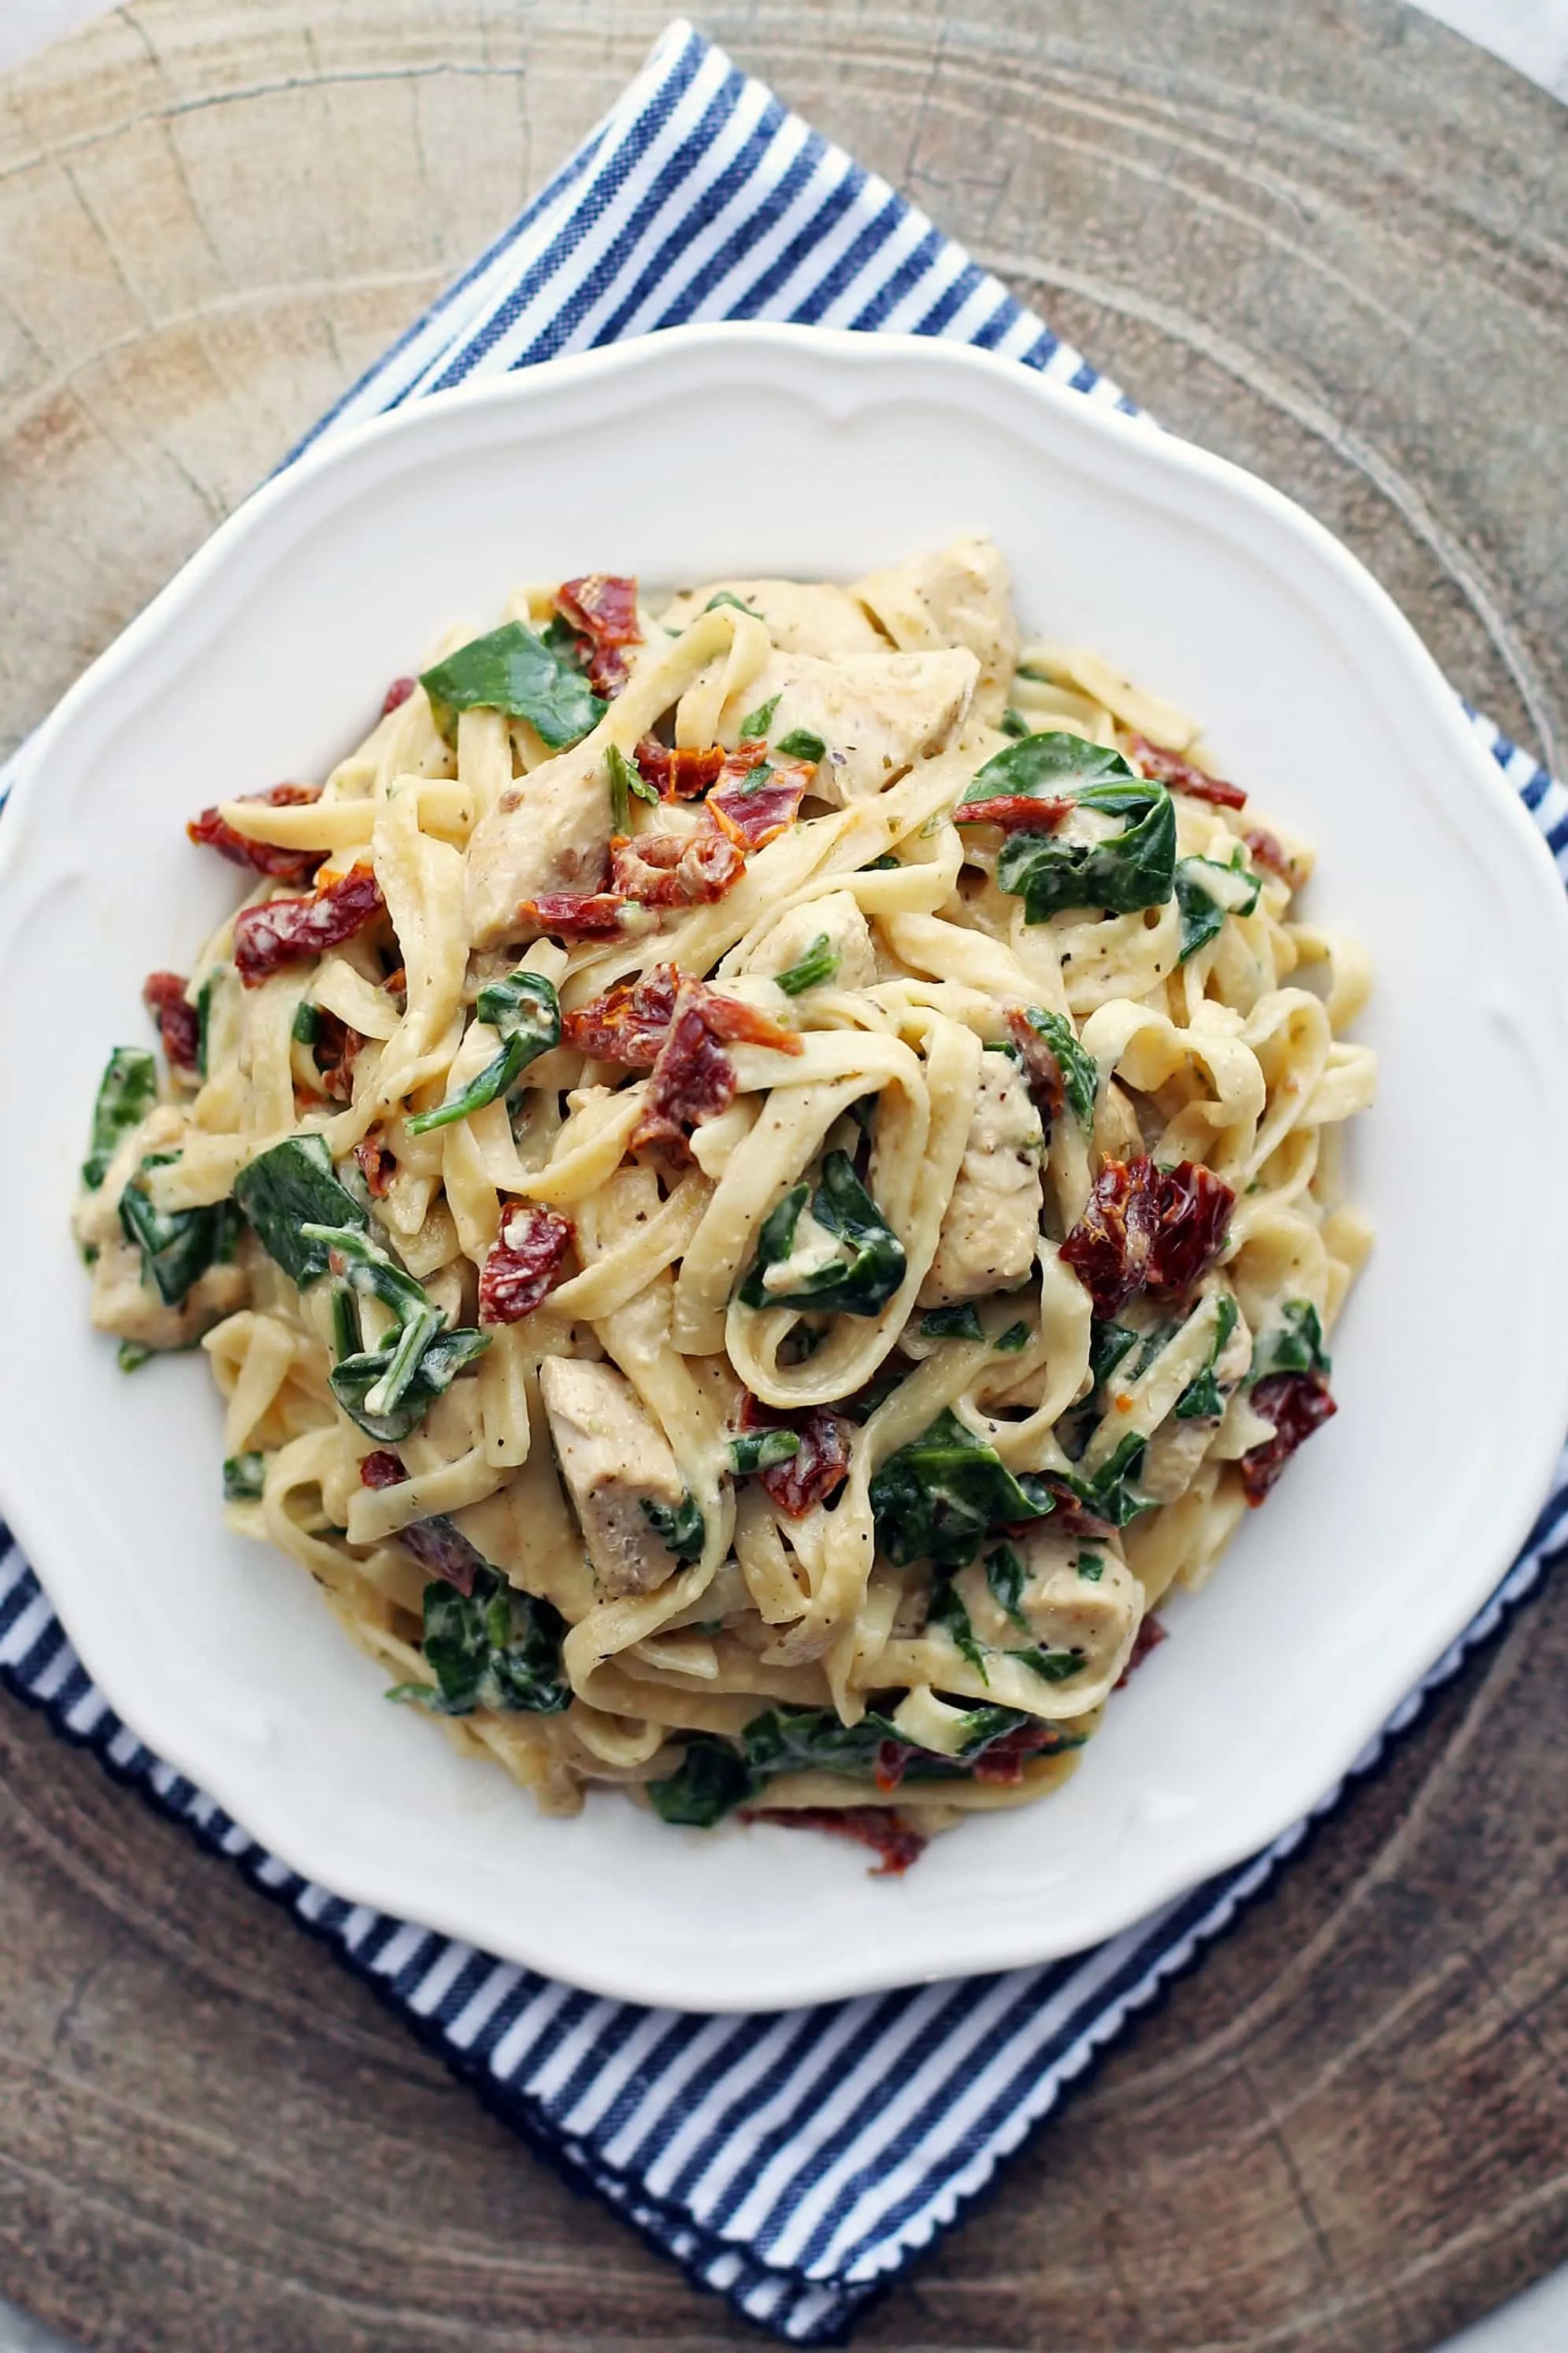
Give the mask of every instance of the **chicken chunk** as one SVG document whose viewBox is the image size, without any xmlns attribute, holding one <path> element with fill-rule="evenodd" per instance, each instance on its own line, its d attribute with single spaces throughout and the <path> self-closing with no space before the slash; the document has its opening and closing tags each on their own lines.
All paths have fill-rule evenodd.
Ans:
<svg viewBox="0 0 1568 2353">
<path fill-rule="evenodd" d="M 677 1569 L 676 1558 L 664 1544 L 646 1506 L 673 1513 L 684 1503 L 686 1490 L 671 1450 L 660 1428 L 622 1373 L 607 1364 L 552 1356 L 540 1366 L 540 1387 L 560 1469 L 574 1506 L 586 1549 L 601 1590 L 612 1599 L 645 1594 L 663 1584 Z"/>
<path fill-rule="evenodd" d="M 800 729 L 819 737 L 826 748 L 813 786 L 814 793 L 837 806 L 879 793 L 921 754 L 942 747 L 967 711 L 979 668 L 972 652 L 961 649 L 921 653 L 856 653 L 827 661 L 816 656 L 774 651 L 742 696 L 731 697 L 721 716 L 720 739 L 731 748 L 740 738 L 742 720 L 762 706 L 774 704 L 767 735 L 774 743 Z"/>
<path fill-rule="evenodd" d="M 1017 659 L 1018 640 L 1005 564 L 997 549 L 985 538 L 968 538 L 942 550 L 915 555 L 899 565 L 855 583 L 852 591 L 897 647 L 909 652 L 926 652 L 938 648 L 965 648 L 976 656 L 980 672 L 973 698 L 974 716 L 994 726 L 1002 718 Z"/>
<path fill-rule="evenodd" d="M 831 659 L 852 653 L 887 651 L 887 641 L 849 591 L 832 584 L 806 585 L 779 579 L 719 581 L 676 596 L 662 619 L 667 629 L 682 630 L 702 613 L 714 595 L 721 593 L 737 597 L 763 620 L 776 649 Z"/>
<path fill-rule="evenodd" d="M 156 1290 L 143 1279 L 141 1252 L 121 1234 L 112 1234 L 98 1244 L 92 1272 L 89 1314 L 93 1328 L 155 1350 L 183 1349 L 195 1344 L 207 1330 L 246 1303 L 248 1287 L 244 1271 L 235 1263 L 215 1263 L 197 1278 L 179 1307 L 165 1305 Z"/>
<path fill-rule="evenodd" d="M 1025 1569 L 1014 1615 L 998 1597 L 984 1561 L 968 1567 L 956 1581 L 977 1641 L 988 1649 L 1005 1652 L 1028 1646 L 1054 1655 L 1079 1653 L 1084 1662 L 1079 1674 L 1063 1677 L 1058 1686 L 1068 1713 L 1079 1713 L 1100 1700 L 1124 1668 L 1144 1608 L 1140 1581 L 1110 1544 L 1050 1535 L 1048 1521 L 1036 1533 L 1013 1538 L 1010 1548 Z"/>
<path fill-rule="evenodd" d="M 518 903 L 555 891 L 586 894 L 602 887 L 607 875 L 611 815 L 609 779 L 602 747 L 590 754 L 579 744 L 516 781 L 475 828 L 465 852 L 467 917 L 472 944 L 479 950 L 523 936 L 531 927 L 518 918 Z"/>
<path fill-rule="evenodd" d="M 825 937 L 838 964 L 827 985 L 839 990 L 868 988 L 876 979 L 875 956 L 868 924 L 853 894 L 847 891 L 828 892 L 788 912 L 765 935 L 750 958 L 748 971 L 773 976 L 798 963 Z"/>
<path fill-rule="evenodd" d="M 1042 1201 L 1040 1159 L 1044 1145 L 1043 1127 L 1022 1071 L 1008 1055 L 987 1050 L 981 1055 L 975 1103 L 959 1175 L 944 1215 L 937 1251 L 918 1296 L 921 1307 L 959 1303 L 1016 1286 L 1026 1279 L 1035 1260 Z"/>
</svg>

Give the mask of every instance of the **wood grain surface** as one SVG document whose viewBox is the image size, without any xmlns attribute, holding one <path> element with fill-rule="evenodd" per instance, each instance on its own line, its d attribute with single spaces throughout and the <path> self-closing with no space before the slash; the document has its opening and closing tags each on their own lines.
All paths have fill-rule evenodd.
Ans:
<svg viewBox="0 0 1568 2353">
<path fill-rule="evenodd" d="M 1391 0 L 758 1 L 703 14 L 738 58 L 919 199 L 1167 421 L 1267 473 L 1352 542 L 1411 613 L 1457 683 L 1539 749 L 1568 742 L 1568 146 L 1555 103 Z M 1421 2353 L 1568 2254 L 1568 1884 L 1563 1862 L 1568 1591 L 1559 1585 L 1470 1670 L 1239 1930 L 1123 2043 L 973 2218 L 862 2324 L 862 2346 L 1080 2353 Z M 542 179 L 636 69 L 664 9 L 579 0 L 540 10 L 477 0 L 141 0 L 0 84 L 0 740 L 12 744 L 303 427 Z M 268 1904 L 8 1701 L 0 1701 L 0 2288 L 93 2348 L 162 2353 L 410 2353 L 743 2346 L 758 2339 L 520 2148 L 373 2000 Z"/>
</svg>

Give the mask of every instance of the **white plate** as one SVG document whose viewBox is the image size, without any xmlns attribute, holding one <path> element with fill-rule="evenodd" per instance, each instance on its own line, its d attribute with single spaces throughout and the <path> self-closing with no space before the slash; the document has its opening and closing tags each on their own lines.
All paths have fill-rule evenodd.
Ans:
<svg viewBox="0 0 1568 2353">
<path fill-rule="evenodd" d="M 335 1890 L 600 1991 L 700 2009 L 764 2008 L 1068 1953 L 1119 1930 L 1185 1886 L 1257 1849 L 1312 1806 L 1484 1599 L 1526 1532 L 1568 1420 L 1568 1220 L 1533 1217 L 1513 1158 L 1524 1135 L 1534 1169 L 1568 1165 L 1568 909 L 1543 848 L 1411 630 L 1363 570 L 1302 512 L 1239 470 L 988 354 L 929 342 L 756 326 L 684 329 L 421 403 L 325 445 L 250 500 L 75 688 L 47 726 L 0 833 L 0 1056 L 6 1130 L 0 1175 L 8 1314 L 0 1494 L 90 1672 L 129 1725 L 289 1864 Z M 427 1723 L 383 1701 L 384 1675 L 349 1645 L 295 1564 L 226 1535 L 219 1517 L 219 1411 L 200 1358 L 170 1360 L 127 1380 L 88 1322 L 66 1219 L 95 1084 L 109 1046 L 147 1035 L 138 988 L 149 968 L 184 967 L 237 879 L 183 841 L 183 820 L 208 801 L 322 771 L 454 620 L 489 626 L 512 584 L 603 568 L 676 586 L 731 571 L 844 577 L 972 530 L 1001 542 L 1029 629 L 1100 648 L 1148 687 L 1202 715 L 1224 770 L 1321 845 L 1311 905 L 1368 943 L 1376 960 L 1380 1100 L 1353 1139 L 1350 1174 L 1381 1240 L 1336 1337 L 1338 1419 L 1310 1446 L 1201 1596 L 1171 1609 L 1172 1640 L 1141 1670 L 1062 1795 L 939 1840 L 906 1881 L 873 1881 L 857 1850 L 780 1830 L 671 1831 L 608 1793 L 573 1822 L 544 1820 L 499 1770 L 458 1759 Z"/>
</svg>

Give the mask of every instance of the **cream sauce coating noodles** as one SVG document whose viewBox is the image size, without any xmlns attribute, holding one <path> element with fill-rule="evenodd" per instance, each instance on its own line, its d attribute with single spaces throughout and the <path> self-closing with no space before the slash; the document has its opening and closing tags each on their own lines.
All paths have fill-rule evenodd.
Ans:
<svg viewBox="0 0 1568 2353">
<path fill-rule="evenodd" d="M 104 1075 L 76 1217 L 99 1327 L 121 1338 L 122 1363 L 200 1343 L 225 1400 L 224 1487 L 229 1525 L 293 1555 L 405 1704 L 569 1813 L 592 1782 L 624 1783 L 674 1823 L 752 1811 L 849 1831 L 900 1870 L 931 1831 L 1055 1788 L 1151 1640 L 1168 1588 L 1197 1586 L 1295 1449 L 1333 1411 L 1326 1340 L 1371 1237 L 1338 1188 L 1342 1124 L 1373 1100 L 1373 1055 L 1344 1037 L 1370 986 L 1361 949 L 1293 911 L 1312 852 L 1211 768 L 1193 723 L 1087 649 L 1020 640 L 1001 555 L 976 539 L 847 585 L 714 581 L 658 603 L 605 575 L 518 590 L 497 628 L 455 635 L 324 780 L 221 802 L 189 828 L 253 886 L 186 974 L 148 981 L 165 1060 L 121 1047 Z"/>
</svg>

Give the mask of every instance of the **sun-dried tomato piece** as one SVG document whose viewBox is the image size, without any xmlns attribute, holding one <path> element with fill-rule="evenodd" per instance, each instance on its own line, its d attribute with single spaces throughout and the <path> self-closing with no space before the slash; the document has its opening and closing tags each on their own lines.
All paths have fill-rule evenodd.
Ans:
<svg viewBox="0 0 1568 2353">
<path fill-rule="evenodd" d="M 615 575 L 590 575 L 562 584 L 556 600 L 559 610 L 572 627 L 588 638 L 592 649 L 587 678 L 594 693 L 612 697 L 623 687 L 629 673 L 623 649 L 643 641 L 637 617 L 636 579 Z"/>
<path fill-rule="evenodd" d="M 882 1858 L 871 1876 L 901 1875 L 918 1860 L 929 1841 L 907 1826 L 895 1812 L 877 1807 L 809 1807 L 798 1809 L 743 1809 L 741 1819 L 746 1821 L 766 1821 L 785 1827 L 821 1831 L 859 1842 Z"/>
<path fill-rule="evenodd" d="M 659 792 L 661 798 L 698 799 L 719 779 L 725 764 L 725 753 L 720 745 L 705 748 L 668 747 L 649 737 L 638 742 L 634 755 L 636 767 L 643 779 Z"/>
<path fill-rule="evenodd" d="M 815 778 L 816 763 L 805 761 L 775 765 L 762 782 L 725 781 L 709 796 L 707 808 L 717 823 L 736 844 L 748 852 L 754 851 L 789 829 L 798 817 L 801 802 Z"/>
<path fill-rule="evenodd" d="M 1168 1630 L 1158 1618 L 1147 1613 L 1140 1622 L 1127 1662 L 1114 1687 L 1120 1689 L 1125 1686 L 1132 1674 L 1152 1651 L 1166 1640 Z"/>
<path fill-rule="evenodd" d="M 574 1226 L 570 1219 L 545 1207 L 513 1208 L 503 1217 L 500 1236 L 486 1257 L 479 1282 L 479 1319 L 481 1325 L 510 1324 L 521 1319 L 540 1304 L 559 1278 L 562 1263 L 574 1238 Z"/>
<path fill-rule="evenodd" d="M 562 938 L 611 936 L 620 930 L 623 912 L 628 902 L 617 892 L 574 893 L 543 893 L 538 898 L 521 902 L 517 912 L 521 921 L 536 925 L 542 931 Z"/>
<path fill-rule="evenodd" d="M 643 1110 L 629 1140 L 633 1152 L 658 1145 L 683 1159 L 689 1156 L 688 1139 L 692 1128 L 726 1108 L 735 1092 L 736 1078 L 732 1064 L 708 1018 L 702 984 L 683 980 L 669 1027 L 651 1070 Z"/>
<path fill-rule="evenodd" d="M 826 1408 L 776 1417 L 800 1435 L 800 1448 L 793 1457 L 759 1473 L 762 1485 L 780 1508 L 792 1517 L 800 1518 L 837 1492 L 848 1473 L 853 1424 Z"/>
<path fill-rule="evenodd" d="M 1110 1319 L 1143 1286 L 1158 1220 L 1157 1189 L 1152 1160 L 1142 1156 L 1128 1163 L 1108 1158 L 1101 1166 L 1082 1215 L 1061 1246 L 1060 1254 L 1089 1293 L 1097 1315 Z"/>
<path fill-rule="evenodd" d="M 997 1786 L 1016 1786 L 1022 1781 L 1026 1761 L 1032 1757 L 1059 1753 L 1066 1743 L 1058 1726 L 1037 1721 L 1019 1726 L 988 1745 L 970 1767 L 972 1778 L 978 1782 Z"/>
<path fill-rule="evenodd" d="M 1258 827 L 1244 832 L 1243 840 L 1255 863 L 1273 872 L 1293 891 L 1300 888 L 1305 878 L 1297 860 L 1274 834 Z"/>
<path fill-rule="evenodd" d="M 667 1035 L 679 988 L 679 975 L 672 964 L 654 965 L 634 979 L 620 980 L 600 997 L 563 1016 L 563 1043 L 597 1060 L 619 1061 L 633 1069 L 651 1069 Z"/>
<path fill-rule="evenodd" d="M 373 1451 L 362 1459 L 360 1465 L 360 1482 L 368 1488 L 378 1490 L 405 1482 L 408 1474 L 398 1455 L 390 1450 L 381 1449 Z"/>
<path fill-rule="evenodd" d="M 1197 798 L 1217 806 L 1238 809 L 1245 806 L 1247 796 L 1244 790 L 1208 774 L 1175 754 L 1155 744 L 1142 735 L 1134 733 L 1129 739 L 1130 753 L 1144 776 L 1163 783 L 1190 797 Z"/>
<path fill-rule="evenodd" d="M 1092 1513 L 1065 1484 L 1047 1479 L 1045 1482 L 1054 1502 L 1049 1524 L 1052 1535 L 1090 1541 L 1102 1541 L 1116 1534 L 1113 1525 Z M 1039 1520 L 1005 1525 L 1004 1533 L 1016 1540 L 1038 1531 Z"/>
<path fill-rule="evenodd" d="M 1233 1189 L 1199 1163 L 1184 1162 L 1157 1172 L 1157 1227 L 1149 1259 L 1148 1282 L 1152 1289 L 1177 1293 L 1188 1289 L 1222 1248 L 1235 1200 Z"/>
<path fill-rule="evenodd" d="M 686 986 L 701 991 L 703 1018 L 715 1036 L 726 1041 L 749 1043 L 798 1056 L 805 1050 L 800 1038 L 747 1002 L 710 990 L 698 981 Z"/>
<path fill-rule="evenodd" d="M 415 691 L 417 681 L 413 676 L 401 676 L 394 680 L 387 688 L 381 709 L 381 717 L 389 715 L 409 699 Z"/>
<path fill-rule="evenodd" d="M 963 801 L 953 814 L 964 825 L 984 822 L 997 826 L 1003 832 L 1027 831 L 1054 831 L 1075 807 L 1071 799 L 1016 794 L 997 794 L 979 801 Z"/>
<path fill-rule="evenodd" d="M 363 1173 L 368 1188 L 374 1198 L 384 1198 L 388 1193 L 397 1167 L 395 1157 L 378 1137 L 369 1134 L 354 1146 L 353 1155 Z"/>
<path fill-rule="evenodd" d="M 1257 1411 L 1275 1425 L 1275 1436 L 1248 1451 L 1240 1460 L 1239 1468 L 1247 1504 L 1255 1509 L 1265 1501 L 1291 1456 L 1338 1409 L 1323 1377 L 1316 1372 L 1284 1372 L 1258 1381 L 1250 1392 L 1250 1401 Z"/>
<path fill-rule="evenodd" d="M 213 848 L 231 862 L 283 881 L 308 881 L 323 861 L 322 850 L 300 849 L 247 839 L 225 821 L 216 806 L 204 810 L 186 825 L 187 837 L 195 844 Z M 321 786 L 285 783 L 258 794 L 241 797 L 246 802 L 272 807 L 313 805 L 321 797 Z"/>
<path fill-rule="evenodd" d="M 1232 1189 L 1203 1166 L 1186 1161 L 1171 1169 L 1159 1169 L 1149 1156 L 1126 1161 L 1105 1160 L 1081 1218 L 1061 1246 L 1060 1255 L 1079 1275 L 1101 1318 L 1110 1318 L 1144 1286 L 1173 1293 L 1188 1289 L 1222 1246 L 1235 1198 Z"/>
<path fill-rule="evenodd" d="M 365 1041 L 364 1036 L 326 1008 L 318 1007 L 311 1051 L 323 1092 L 332 1099 L 346 1103 L 352 1099 L 354 1066 Z"/>
<path fill-rule="evenodd" d="M 278 899 L 241 911 L 234 922 L 234 960 L 245 987 L 256 987 L 286 964 L 314 956 L 354 935 L 383 911 L 384 900 L 372 866 L 363 861 L 309 897 Z"/>
<path fill-rule="evenodd" d="M 632 839 L 617 839 L 612 845 L 612 889 L 646 906 L 676 907 L 714 902 L 727 893 L 744 873 L 744 860 L 732 841 L 715 829 L 688 834 L 647 832 Z"/>
<path fill-rule="evenodd" d="M 1019 1051 L 1031 1092 L 1048 1123 L 1059 1118 L 1065 1106 L 1065 1092 L 1060 1066 L 1053 1050 L 1021 1009 L 1013 1008 L 1007 1013 L 1007 1025 L 1011 1036 Z"/>
<path fill-rule="evenodd" d="M 161 1042 L 172 1071 L 190 1080 L 198 1077 L 201 1021 L 196 1009 L 185 1001 L 186 977 L 161 970 L 149 975 L 142 988 L 143 1004 L 157 1022 Z"/>
<path fill-rule="evenodd" d="M 879 1789 L 889 1795 L 901 1783 L 910 1757 L 914 1753 L 911 1746 L 891 1739 L 885 1739 L 879 1745 L 873 1768 L 873 1778 Z"/>
</svg>

